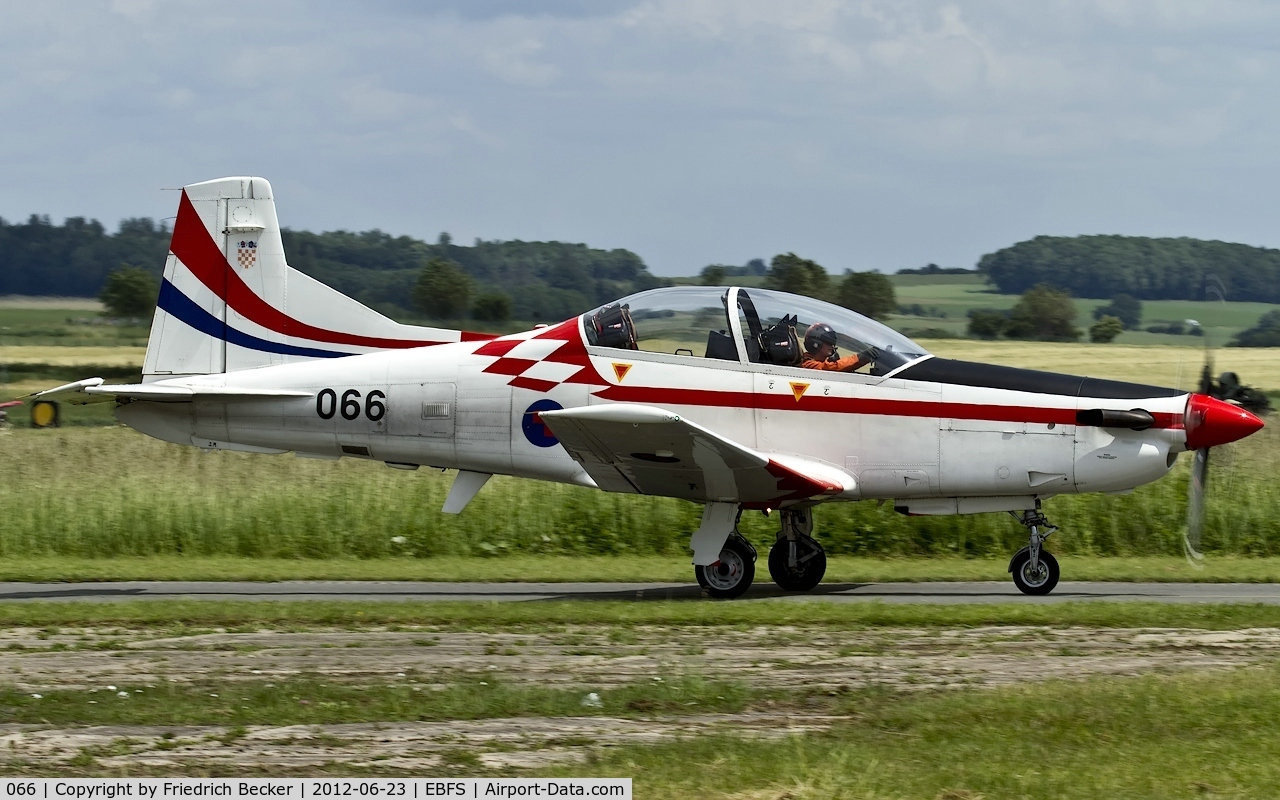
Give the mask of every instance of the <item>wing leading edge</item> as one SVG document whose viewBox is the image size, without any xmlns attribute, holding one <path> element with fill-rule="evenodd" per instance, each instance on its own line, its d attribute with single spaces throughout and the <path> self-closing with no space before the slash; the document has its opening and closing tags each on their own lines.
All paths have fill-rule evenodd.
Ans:
<svg viewBox="0 0 1280 800">
<path fill-rule="evenodd" d="M 830 465 L 794 456 L 771 456 L 755 451 L 666 410 L 650 406 L 622 403 L 542 412 L 539 416 L 602 490 L 675 497 L 697 502 L 736 503 L 749 508 L 776 508 L 786 504 L 840 495 L 853 496 L 857 484 L 852 476 Z"/>
</svg>

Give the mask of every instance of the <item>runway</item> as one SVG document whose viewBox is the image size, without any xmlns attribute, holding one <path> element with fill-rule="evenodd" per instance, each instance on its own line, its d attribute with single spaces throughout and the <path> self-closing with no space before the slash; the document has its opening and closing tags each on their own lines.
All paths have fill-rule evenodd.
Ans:
<svg viewBox="0 0 1280 800">
<path fill-rule="evenodd" d="M 86 602 L 141 600 L 348 601 L 428 601 L 509 602 L 563 600 L 595 601 L 608 600 L 703 600 L 702 593 L 695 584 L 669 583 L 497 583 L 370 581 L 197 582 L 129 582 L 63 583 L 0 583 L 0 602 L 49 601 Z M 1002 603 L 1053 603 L 1091 601 L 1140 601 L 1170 603 L 1258 603 L 1280 605 L 1280 584 L 1069 582 L 1062 582 L 1049 597 L 1022 596 L 1010 582 L 834 583 L 827 583 L 808 593 L 785 593 L 770 582 L 757 582 L 739 602 L 777 598 L 794 602 L 861 602 L 963 604 Z"/>
</svg>

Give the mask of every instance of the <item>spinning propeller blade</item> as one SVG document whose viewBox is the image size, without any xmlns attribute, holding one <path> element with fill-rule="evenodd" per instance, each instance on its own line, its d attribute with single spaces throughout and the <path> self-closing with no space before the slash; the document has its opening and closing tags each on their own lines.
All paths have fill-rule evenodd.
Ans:
<svg viewBox="0 0 1280 800">
<path fill-rule="evenodd" d="M 1195 449 L 1188 491 L 1188 504 L 1186 525 L 1184 529 L 1184 554 L 1190 564 L 1197 569 L 1203 568 L 1200 563 L 1204 558 L 1201 550 L 1204 521 L 1204 505 L 1209 459 L 1209 447 Z M 1202 395 L 1210 395 L 1213 388 L 1213 352 L 1210 339 L 1206 333 L 1205 340 L 1205 358 L 1197 391 Z"/>
<path fill-rule="evenodd" d="M 1202 567 L 1197 563 L 1205 558 L 1200 550 L 1204 519 L 1204 499 L 1209 457 L 1209 448 L 1195 450 L 1189 485 L 1187 520 L 1184 532 L 1184 552 L 1189 562 L 1198 569 Z"/>
</svg>

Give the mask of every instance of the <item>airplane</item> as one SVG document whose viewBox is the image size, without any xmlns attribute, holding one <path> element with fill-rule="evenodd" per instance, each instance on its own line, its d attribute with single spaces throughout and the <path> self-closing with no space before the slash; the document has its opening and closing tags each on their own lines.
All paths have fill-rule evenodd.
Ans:
<svg viewBox="0 0 1280 800">
<path fill-rule="evenodd" d="M 1059 565 L 1044 543 L 1055 530 L 1041 510 L 1044 499 L 1082 492 L 1125 493 L 1168 474 L 1179 453 L 1236 441 L 1263 427 L 1256 415 L 1203 393 L 940 358 L 889 327 L 845 308 L 798 295 L 741 286 L 676 286 L 639 292 L 565 321 L 506 336 L 399 324 L 287 265 L 270 183 L 259 177 L 229 177 L 183 187 L 139 385 L 108 385 L 96 377 L 36 393 L 28 399 L 114 403 L 117 420 L 156 439 L 204 449 L 380 461 L 402 470 L 426 466 L 457 471 L 442 511 L 458 515 L 495 473 L 618 492 L 673 497 L 704 505 L 701 524 L 690 536 L 695 579 L 711 599 L 738 598 L 754 582 L 757 551 L 737 530 L 743 511 L 779 512 L 779 531 L 768 557 L 769 576 L 785 591 L 815 589 L 826 571 L 826 552 L 814 536 L 814 508 L 828 502 L 880 501 L 909 516 L 1009 512 L 1027 529 L 1028 543 L 1012 556 L 1008 569 L 1023 594 L 1047 595 L 1060 579 Z M 858 372 L 802 368 L 801 341 L 816 322 L 836 332 L 837 346 L 869 362 Z"/>
</svg>

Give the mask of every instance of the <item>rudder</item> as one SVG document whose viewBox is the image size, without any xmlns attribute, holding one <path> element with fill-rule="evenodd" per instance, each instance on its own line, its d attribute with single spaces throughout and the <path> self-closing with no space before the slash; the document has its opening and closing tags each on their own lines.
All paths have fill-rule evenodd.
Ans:
<svg viewBox="0 0 1280 800">
<path fill-rule="evenodd" d="M 304 360 L 335 357 L 487 337 L 457 331 L 400 324 L 288 266 L 286 262 L 270 184 L 261 177 L 231 177 L 193 184 L 183 188 L 144 364 L 144 381 L 183 375 L 221 373 Z"/>
</svg>

